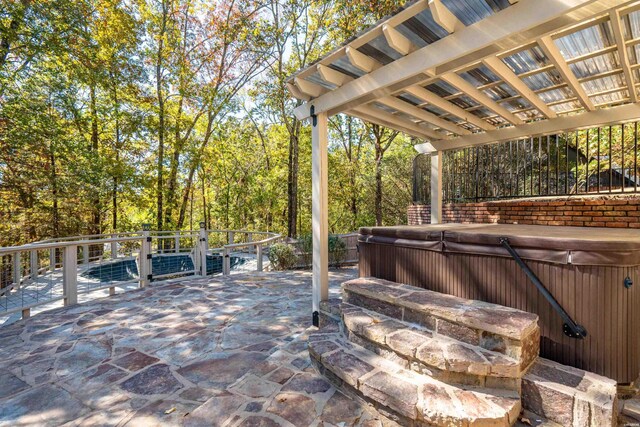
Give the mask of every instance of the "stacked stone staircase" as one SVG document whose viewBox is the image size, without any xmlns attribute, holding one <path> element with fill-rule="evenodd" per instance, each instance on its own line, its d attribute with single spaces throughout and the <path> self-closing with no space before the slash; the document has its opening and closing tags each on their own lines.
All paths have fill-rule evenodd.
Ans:
<svg viewBox="0 0 640 427">
<path fill-rule="evenodd" d="M 548 386 L 549 378 L 540 379 L 539 369 L 534 369 L 538 376 L 526 379 L 526 375 L 538 361 L 540 335 L 537 315 L 498 305 L 465 299 L 378 279 L 362 278 L 343 283 L 343 298 L 323 302 L 320 315 L 320 329 L 309 337 L 309 350 L 312 360 L 321 373 L 343 390 L 372 404 L 380 413 L 404 426 L 509 426 L 517 423 L 523 409 L 522 394 L 523 380 L 531 393 L 538 381 Z M 576 399 L 587 409 L 587 425 L 601 425 L 610 408 L 612 419 L 606 425 L 615 423 L 615 385 L 611 402 L 605 402 L 612 388 L 602 391 L 598 405 L 586 402 L 572 390 L 572 406 Z M 597 420 L 590 415 L 597 410 L 603 416 Z M 532 408 L 546 400 L 539 396 Z M 558 395 L 549 398 L 558 402 Z M 549 426 L 557 424 L 545 420 Z"/>
</svg>

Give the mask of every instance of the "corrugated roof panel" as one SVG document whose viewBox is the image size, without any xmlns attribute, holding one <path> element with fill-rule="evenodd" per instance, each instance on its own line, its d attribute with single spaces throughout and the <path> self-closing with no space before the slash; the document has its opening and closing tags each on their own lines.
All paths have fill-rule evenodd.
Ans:
<svg viewBox="0 0 640 427">
<path fill-rule="evenodd" d="M 503 99 L 512 97 L 517 95 L 517 92 L 509 86 L 505 84 L 501 84 L 497 86 L 483 91 L 493 100 L 496 101 Z"/>
<path fill-rule="evenodd" d="M 529 121 L 542 117 L 542 116 L 537 109 L 533 109 L 528 111 L 515 113 L 515 116 L 526 122 L 527 121 Z"/>
<path fill-rule="evenodd" d="M 349 75 L 355 78 L 360 77 L 366 74 L 365 72 L 354 66 L 350 62 L 346 56 L 342 56 L 331 64 L 331 67 L 340 71 L 345 72 Z"/>
<path fill-rule="evenodd" d="M 503 60 L 516 74 L 520 74 L 535 70 L 545 66 L 549 64 L 548 58 L 544 54 L 542 50 L 538 47 L 534 47 L 534 48 L 522 51 L 504 58 Z"/>
<path fill-rule="evenodd" d="M 554 86 L 563 83 L 563 80 L 559 74 L 556 70 L 551 70 L 540 73 L 537 73 L 533 75 L 526 77 L 522 79 L 525 84 L 532 90 L 541 90 L 545 88 Z"/>
<path fill-rule="evenodd" d="M 395 60 L 399 59 L 403 57 L 403 55 L 399 53 L 389 46 L 384 35 L 380 35 L 367 44 L 384 53 L 387 56 Z"/>
<path fill-rule="evenodd" d="M 569 67 L 578 79 L 595 75 L 621 68 L 617 52 L 613 52 L 607 54 L 601 55 L 581 61 L 570 64 Z"/>
<path fill-rule="evenodd" d="M 337 88 L 337 86 L 327 82 L 323 80 L 320 76 L 318 72 L 316 72 L 306 77 L 305 80 L 306 80 L 319 85 L 330 90 Z"/>
<path fill-rule="evenodd" d="M 623 29 L 625 40 L 630 40 L 640 38 L 640 11 L 635 11 L 623 17 Z"/>
<path fill-rule="evenodd" d="M 397 97 L 415 106 L 419 105 L 424 103 L 424 101 L 408 93 L 404 92 Z"/>
<path fill-rule="evenodd" d="M 430 84 L 424 88 L 431 91 L 442 97 L 446 97 L 454 94 L 460 92 L 456 88 L 441 80 L 440 81 Z"/>
<path fill-rule="evenodd" d="M 472 84 L 476 88 L 490 83 L 495 82 L 501 79 L 493 73 L 490 69 L 483 65 L 459 74 L 460 76 L 468 82 Z"/>
<path fill-rule="evenodd" d="M 465 109 L 473 107 L 478 105 L 476 102 L 469 97 L 465 95 L 452 99 L 451 102 L 461 108 Z"/>
<path fill-rule="evenodd" d="M 548 108 L 550 108 L 557 113 L 562 113 L 575 110 L 581 108 L 581 106 L 578 102 L 574 101 L 553 105 Z"/>
<path fill-rule="evenodd" d="M 624 88 L 626 85 L 623 78 L 622 74 L 616 74 L 618 75 L 608 76 L 581 83 L 585 91 L 588 95 L 606 91 L 611 90 L 618 88 Z"/>
<path fill-rule="evenodd" d="M 547 104 L 567 99 L 568 99 L 574 96 L 570 89 L 566 88 L 561 88 L 539 93 L 538 96 Z"/>
<path fill-rule="evenodd" d="M 417 37 L 421 39 L 425 44 L 429 44 L 447 36 L 448 32 L 441 27 L 435 22 L 429 9 L 425 10 L 404 22 L 400 27 L 404 27 L 413 33 Z"/>
<path fill-rule="evenodd" d="M 621 102 L 628 100 L 629 96 L 628 92 L 625 90 L 620 91 L 602 95 L 598 95 L 590 98 L 594 104 L 598 105 L 613 104 Z"/>
<path fill-rule="evenodd" d="M 596 51 L 612 45 L 614 40 L 611 29 L 610 22 L 607 21 L 584 29 L 560 38 L 556 39 L 555 42 L 565 59 L 570 59 Z"/>
<path fill-rule="evenodd" d="M 394 61 L 394 58 L 386 54 L 370 44 L 366 44 L 358 48 L 358 51 L 376 60 L 382 64 L 386 65 Z"/>
<path fill-rule="evenodd" d="M 499 11 L 493 9 L 498 7 L 499 3 L 504 4 L 501 2 L 491 2 L 494 7 L 491 7 L 485 0 L 442 0 L 443 4 L 464 24 L 467 26 L 471 25 Z"/>
<path fill-rule="evenodd" d="M 525 109 L 530 108 L 533 106 L 526 100 L 521 98 L 519 99 L 513 100 L 506 102 L 502 102 L 501 105 L 511 112 Z"/>
</svg>

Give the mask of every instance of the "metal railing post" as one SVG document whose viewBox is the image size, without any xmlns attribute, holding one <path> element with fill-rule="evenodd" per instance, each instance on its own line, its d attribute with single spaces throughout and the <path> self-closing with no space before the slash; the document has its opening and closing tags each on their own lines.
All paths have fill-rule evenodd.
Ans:
<svg viewBox="0 0 640 427">
<path fill-rule="evenodd" d="M 228 244 L 234 244 L 234 240 L 235 234 L 233 231 L 229 231 L 231 232 L 228 232 Z"/>
<path fill-rule="evenodd" d="M 13 261 L 13 282 L 14 284 L 16 289 L 19 289 L 21 283 L 22 275 L 21 261 L 20 252 L 15 252 L 12 257 Z"/>
<path fill-rule="evenodd" d="M 223 250 L 223 275 L 230 275 L 231 263 L 231 261 L 228 247 L 225 246 Z"/>
<path fill-rule="evenodd" d="M 260 243 L 256 245 L 257 252 L 256 250 L 257 264 L 257 271 L 261 272 L 262 270 L 263 272 L 263 266 L 262 251 L 263 247 L 261 243 Z"/>
<path fill-rule="evenodd" d="M 199 234 L 198 245 L 200 273 L 201 276 L 207 276 L 207 261 L 208 239 L 208 233 L 205 227 L 205 223 L 200 221 L 200 229 Z"/>
<path fill-rule="evenodd" d="M 143 224 L 143 229 L 142 233 L 143 237 L 139 257 L 139 286 L 143 288 L 149 285 L 152 273 L 151 262 L 151 247 L 150 224 Z"/>
<path fill-rule="evenodd" d="M 63 265 L 63 281 L 64 303 L 65 306 L 77 304 L 78 300 L 77 293 L 77 246 L 67 246 L 64 248 Z"/>
<path fill-rule="evenodd" d="M 89 245 L 84 245 L 82 246 L 83 258 L 83 264 L 87 264 L 90 262 L 90 258 L 89 251 L 90 253 L 89 246 Z"/>
<path fill-rule="evenodd" d="M 111 259 L 117 259 L 118 257 L 118 246 L 117 242 L 113 241 L 112 243 L 111 241 Z M 112 234 L 110 238 L 114 239 L 118 236 L 116 234 Z"/>
<path fill-rule="evenodd" d="M 37 280 L 38 274 L 38 264 L 37 251 L 35 250 L 31 250 L 30 253 L 30 277 L 33 281 Z"/>
<path fill-rule="evenodd" d="M 177 233 L 174 239 L 174 243 L 175 253 L 179 253 L 180 251 L 180 240 L 181 232 L 179 231 L 177 231 Z"/>
</svg>

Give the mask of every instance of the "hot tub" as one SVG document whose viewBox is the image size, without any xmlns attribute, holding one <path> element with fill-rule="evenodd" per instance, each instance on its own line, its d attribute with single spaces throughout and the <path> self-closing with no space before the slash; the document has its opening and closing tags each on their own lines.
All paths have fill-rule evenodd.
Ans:
<svg viewBox="0 0 640 427">
<path fill-rule="evenodd" d="M 540 316 L 541 338 L 541 356 L 572 366 L 607 376 L 623 384 L 635 381 L 640 373 L 640 230 L 491 224 L 446 224 L 439 225 L 361 228 L 359 237 L 360 277 L 370 276 L 408 284 L 469 299 L 476 299 L 512 307 L 535 313 Z M 568 314 L 588 332 L 584 339 L 569 338 L 563 331 L 563 320 L 499 241 L 504 237 Z"/>
</svg>

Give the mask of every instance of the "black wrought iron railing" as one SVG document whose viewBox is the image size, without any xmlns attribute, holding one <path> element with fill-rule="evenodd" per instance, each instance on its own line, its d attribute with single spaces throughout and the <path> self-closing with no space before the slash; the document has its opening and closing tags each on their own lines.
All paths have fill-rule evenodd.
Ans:
<svg viewBox="0 0 640 427">
<path fill-rule="evenodd" d="M 534 137 L 526 139 L 448 151 L 443 154 L 443 202 L 448 203 L 459 203 L 530 197 L 559 196 L 612 193 L 637 193 L 640 180 L 638 168 L 638 123 L 634 122 L 552 135 Z M 414 204 L 430 204 L 430 155 L 418 155 L 414 160 Z"/>
</svg>

